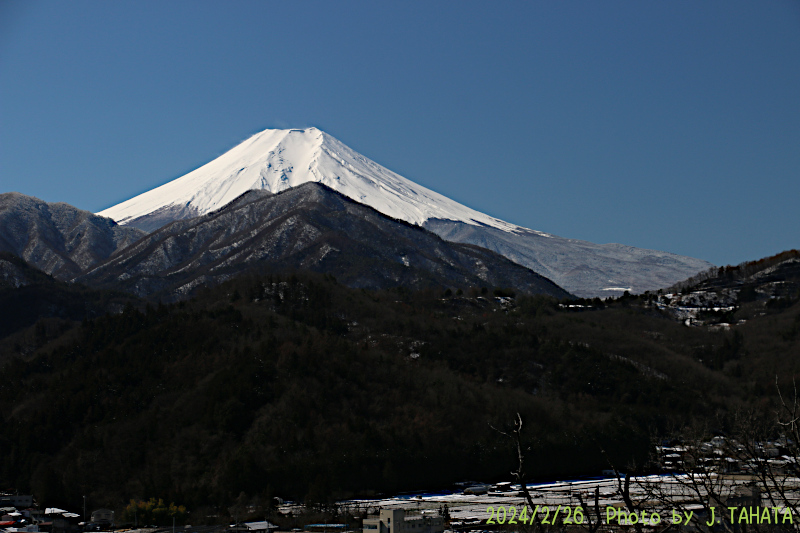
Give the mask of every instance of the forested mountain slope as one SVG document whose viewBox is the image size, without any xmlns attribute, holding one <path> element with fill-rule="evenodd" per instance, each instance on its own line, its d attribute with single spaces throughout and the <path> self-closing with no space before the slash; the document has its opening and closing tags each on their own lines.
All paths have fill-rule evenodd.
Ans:
<svg viewBox="0 0 800 533">
<path fill-rule="evenodd" d="M 546 278 L 495 253 L 475 246 L 448 242 L 421 228 L 389 217 L 317 183 L 307 183 L 274 195 L 264 191 L 249 191 L 219 210 L 200 217 L 177 221 L 152 233 L 79 278 L 81 282 L 95 287 L 120 288 L 138 295 L 173 300 L 186 297 L 199 286 L 213 285 L 252 269 L 283 270 L 306 270 L 334 275 L 339 281 L 351 287 L 377 289 L 401 286 L 413 289 L 436 287 L 467 288 L 473 286 L 504 287 L 531 294 L 543 293 L 559 298 L 568 297 L 568 293 Z"/>
<path fill-rule="evenodd" d="M 37 268 L 61 280 L 70 280 L 90 267 L 143 236 L 145 232 L 135 228 L 120 226 L 111 219 L 78 209 L 65 203 L 49 203 L 33 197 L 17 193 L 0 194 L 0 251 L 10 252 L 24 259 Z"/>
<path fill-rule="evenodd" d="M 608 464 L 599 449 L 608 450 L 619 464 L 647 454 L 649 438 L 694 421 L 724 430 L 726 417 L 742 407 L 764 408 L 774 395 L 775 373 L 784 387 L 800 369 L 799 304 L 769 310 L 729 332 L 687 327 L 653 305 L 650 297 L 629 297 L 607 304 L 584 302 L 589 307 L 562 307 L 554 299 L 468 290 L 462 296 L 438 290 L 374 292 L 347 288 L 329 276 L 306 274 L 294 276 L 245 275 L 176 305 L 140 308 L 129 306 L 122 314 L 86 321 L 42 348 L 26 362 L 2 369 L 16 377 L 0 384 L 0 446 L 9 452 L 0 457 L 0 482 L 38 493 L 47 502 L 73 502 L 82 494 L 111 507 L 132 497 L 158 496 L 193 505 L 228 502 L 240 493 L 278 495 L 315 501 L 374 490 L 446 486 L 457 478 L 506 479 L 516 457 L 507 439 L 492 429 L 506 427 L 519 411 L 526 422 L 526 438 L 531 447 L 526 465 L 531 476 L 594 474 Z"/>
</svg>

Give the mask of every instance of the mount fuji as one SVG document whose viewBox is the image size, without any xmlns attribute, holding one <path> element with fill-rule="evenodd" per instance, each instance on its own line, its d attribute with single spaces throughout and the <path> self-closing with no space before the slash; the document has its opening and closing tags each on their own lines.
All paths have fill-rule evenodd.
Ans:
<svg viewBox="0 0 800 533">
<path fill-rule="evenodd" d="M 173 221 L 203 215 L 219 209 L 249 190 L 263 190 L 274 194 L 308 182 L 319 182 L 357 202 L 365 204 L 390 217 L 421 226 L 448 240 L 481 246 L 501 254 L 551 279 L 573 294 L 586 297 L 619 295 L 624 291 L 639 292 L 668 286 L 714 266 L 706 261 L 669 253 L 615 244 L 598 245 L 590 242 L 564 238 L 512 224 L 474 210 L 402 177 L 356 152 L 328 134 L 316 128 L 282 130 L 268 129 L 256 134 L 211 162 L 179 178 L 98 213 L 121 224 L 151 232 Z"/>
<path fill-rule="evenodd" d="M 404 178 L 359 154 L 331 136 L 315 128 L 308 129 L 266 130 L 253 136 L 213 161 L 173 181 L 98 213 L 122 224 L 149 230 L 157 229 L 167 221 L 201 215 L 222 207 L 248 190 L 259 189 L 275 193 L 309 182 L 319 182 L 356 201 L 370 206 L 388 216 L 421 226 L 429 219 L 438 218 L 484 225 L 512 232 L 523 229 L 469 208 Z"/>
</svg>

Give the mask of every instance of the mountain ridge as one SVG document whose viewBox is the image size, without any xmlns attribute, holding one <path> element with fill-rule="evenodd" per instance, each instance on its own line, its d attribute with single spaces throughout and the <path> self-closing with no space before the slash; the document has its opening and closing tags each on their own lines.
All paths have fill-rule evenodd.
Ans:
<svg viewBox="0 0 800 533">
<path fill-rule="evenodd" d="M 91 265 L 95 264 L 143 236 L 145 232 L 133 227 L 121 226 L 108 217 L 102 217 L 62 202 L 51 203 L 16 192 L 0 194 L 0 247 L 0 251 L 7 251 L 21 257 L 34 266 L 62 281 L 70 280 L 81 273 Z"/>
<path fill-rule="evenodd" d="M 512 235 L 493 228 L 473 226 L 458 222 L 430 219 L 422 226 L 447 240 L 477 245 L 501 254 L 515 262 L 529 267 L 581 297 L 596 297 L 621 296 L 624 292 L 639 293 L 668 286 L 675 275 L 676 266 L 683 271 L 690 272 L 704 263 L 698 264 L 696 260 L 668 252 L 644 249 L 618 243 L 600 244 L 574 239 L 568 239 L 552 235 L 543 236 L 535 233 L 522 232 Z"/>
<path fill-rule="evenodd" d="M 621 295 L 626 290 L 636 294 L 674 284 L 713 266 L 707 261 L 668 253 L 614 244 L 601 245 L 564 238 L 540 231 L 521 227 L 481 213 L 411 181 L 372 161 L 317 128 L 284 130 L 263 130 L 207 164 L 163 185 L 100 212 L 124 224 L 151 231 L 171 221 L 204 214 L 220 207 L 250 189 L 266 190 L 274 193 L 309 182 L 320 182 L 355 201 L 369 206 L 391 217 L 425 227 L 448 240 L 486 247 L 544 275 L 574 294 L 585 297 Z"/>
<path fill-rule="evenodd" d="M 542 293 L 561 298 L 571 295 L 550 280 L 498 254 L 473 245 L 449 242 L 423 228 L 391 217 L 347 197 L 323 184 L 311 182 L 273 194 L 256 190 L 247 191 L 225 206 L 200 217 L 175 221 L 148 235 L 87 272 L 76 280 L 98 287 L 120 287 L 139 296 L 162 295 L 168 299 L 182 298 L 200 285 L 217 284 L 254 267 L 272 270 L 309 270 L 333 275 L 348 286 L 372 289 L 440 287 L 464 288 L 475 287 L 502 287 L 533 294 Z"/>
</svg>

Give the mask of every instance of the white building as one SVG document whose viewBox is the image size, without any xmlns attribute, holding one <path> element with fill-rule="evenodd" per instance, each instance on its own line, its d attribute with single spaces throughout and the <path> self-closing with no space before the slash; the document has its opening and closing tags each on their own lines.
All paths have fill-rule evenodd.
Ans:
<svg viewBox="0 0 800 533">
<path fill-rule="evenodd" d="M 444 529 L 444 521 L 443 517 L 437 515 L 423 514 L 414 514 L 406 515 L 405 510 L 401 509 L 394 509 L 392 510 L 381 510 L 379 516 L 375 518 L 367 518 L 363 520 L 363 533 L 441 533 Z"/>
<path fill-rule="evenodd" d="M 33 495 L 17 495 L 4 493 L 0 495 L 0 507 L 10 506 L 19 509 L 33 507 Z"/>
</svg>

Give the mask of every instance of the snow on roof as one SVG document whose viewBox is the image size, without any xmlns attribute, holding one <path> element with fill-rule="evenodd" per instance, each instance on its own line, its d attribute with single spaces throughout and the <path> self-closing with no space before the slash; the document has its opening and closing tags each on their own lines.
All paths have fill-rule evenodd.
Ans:
<svg viewBox="0 0 800 533">
<path fill-rule="evenodd" d="M 250 522 L 243 524 L 250 530 L 255 530 L 276 529 L 277 526 L 267 521 L 256 521 L 254 522 Z"/>
</svg>

